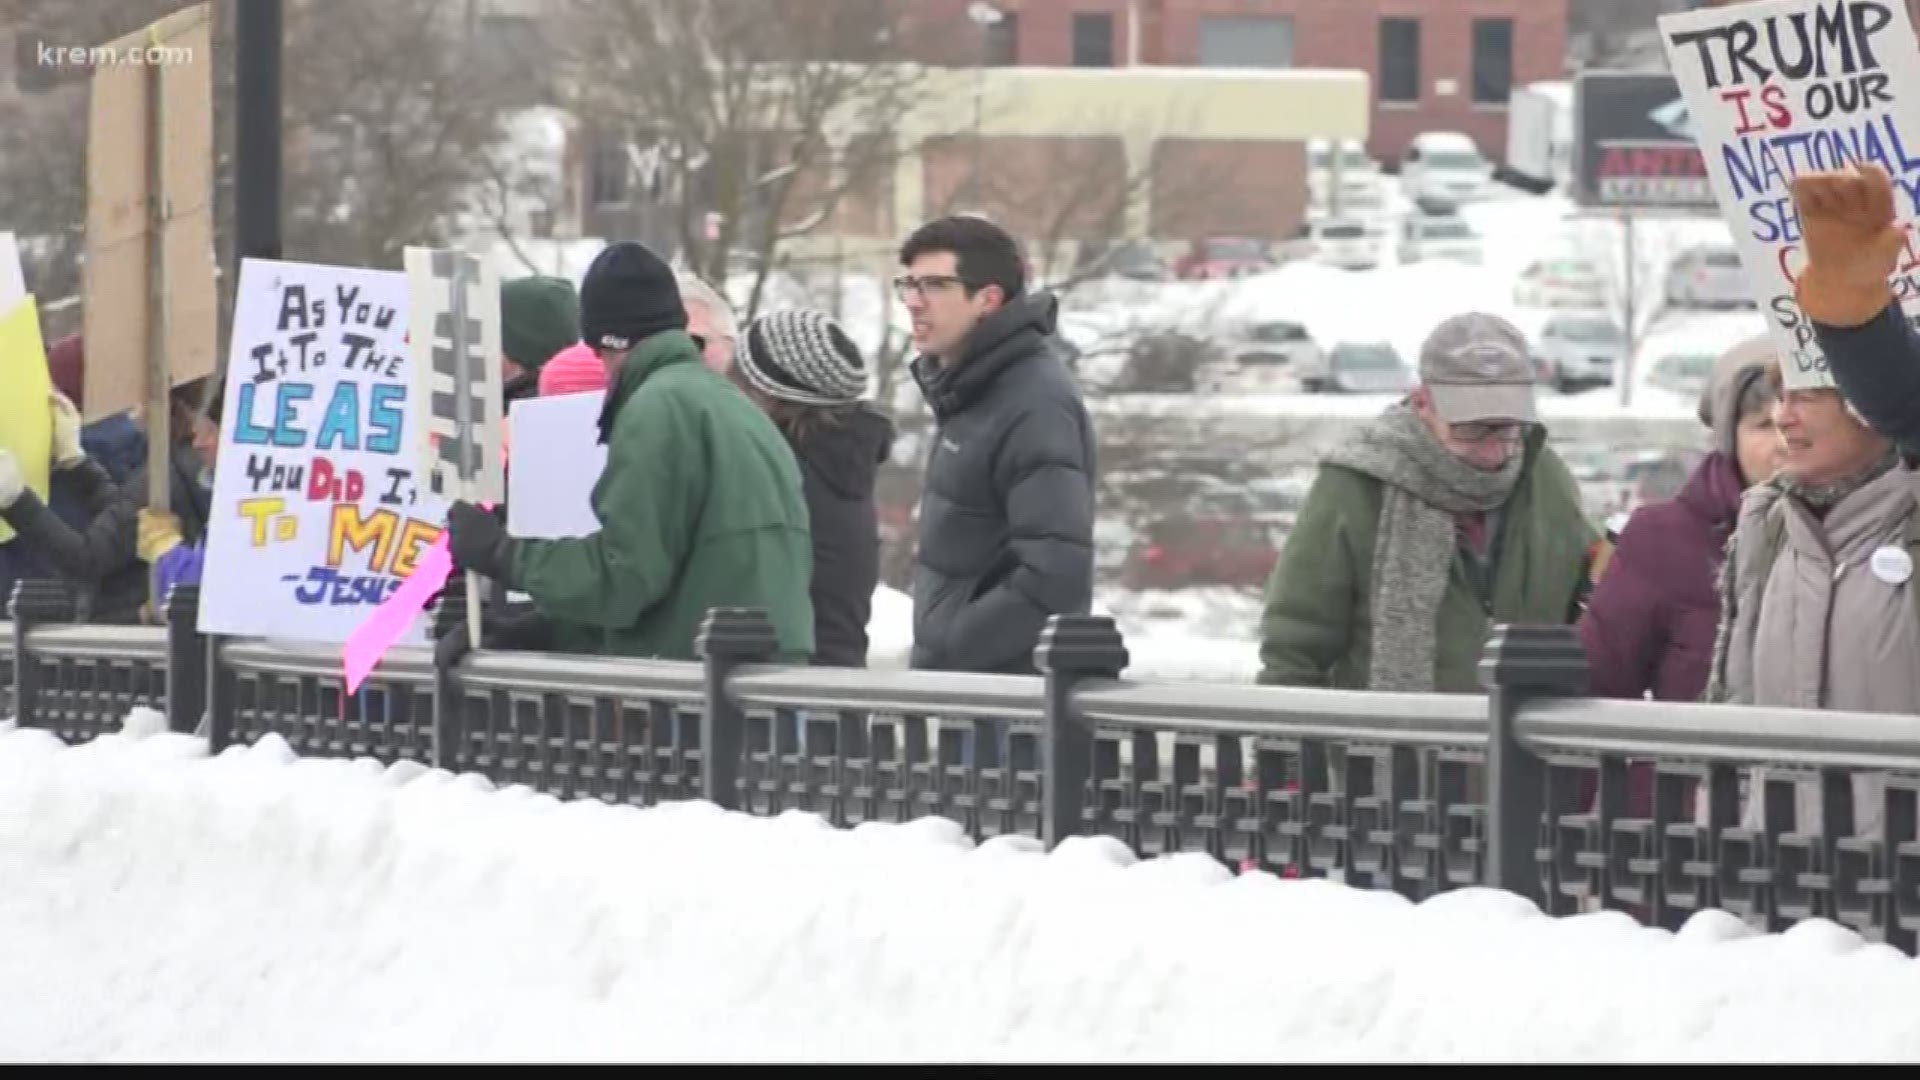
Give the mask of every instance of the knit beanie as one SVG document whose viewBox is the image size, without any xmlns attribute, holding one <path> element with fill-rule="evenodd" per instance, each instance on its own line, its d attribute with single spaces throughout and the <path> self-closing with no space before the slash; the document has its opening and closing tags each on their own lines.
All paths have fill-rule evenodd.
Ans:
<svg viewBox="0 0 1920 1080">
<path fill-rule="evenodd" d="M 606 388 L 608 381 L 606 366 L 595 352 L 585 344 L 574 344 L 556 354 L 541 370 L 539 375 L 538 392 L 540 397 L 599 391 Z"/>
<path fill-rule="evenodd" d="M 687 320 L 673 271 L 663 260 L 638 242 L 622 241 L 607 246 L 591 263 L 581 287 L 580 310 L 581 339 L 592 348 L 628 350 L 647 338 L 671 330 L 685 330 Z"/>
<path fill-rule="evenodd" d="M 1775 357 L 1775 348 L 1771 334 L 1762 334 L 1741 342 L 1722 355 L 1716 363 L 1699 405 L 1698 417 L 1712 432 L 1712 448 L 1731 457 L 1737 455 L 1738 429 L 1740 419 L 1760 401 L 1772 396 L 1766 381 L 1767 372 Z"/>
<path fill-rule="evenodd" d="M 75 333 L 54 342 L 45 350 L 49 374 L 54 387 L 78 408 L 84 409 L 84 350 L 82 334 Z"/>
<path fill-rule="evenodd" d="M 555 354 L 576 342 L 580 318 L 579 303 L 572 283 L 562 278 L 547 276 L 530 276 L 502 283 L 500 297 L 500 329 L 502 350 L 508 359 L 530 372 L 537 372 Z"/>
<path fill-rule="evenodd" d="M 867 388 L 867 368 L 857 347 L 831 318 L 819 311 L 802 309 L 776 312 L 757 318 L 748 329 L 745 352 L 736 360 L 746 381 L 760 392 L 776 400 L 826 406 L 845 404 L 860 400 Z"/>
</svg>

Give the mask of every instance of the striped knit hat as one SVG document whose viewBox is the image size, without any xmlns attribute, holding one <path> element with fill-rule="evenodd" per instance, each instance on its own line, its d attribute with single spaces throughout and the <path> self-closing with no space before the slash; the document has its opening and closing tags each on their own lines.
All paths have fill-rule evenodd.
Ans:
<svg viewBox="0 0 1920 1080">
<path fill-rule="evenodd" d="M 827 406 L 846 404 L 859 400 L 867 390 L 868 372 L 858 348 L 832 319 L 819 311 L 802 309 L 775 312 L 756 319 L 747 330 L 746 349 L 736 362 L 749 385 L 773 399 L 803 404 Z"/>
</svg>

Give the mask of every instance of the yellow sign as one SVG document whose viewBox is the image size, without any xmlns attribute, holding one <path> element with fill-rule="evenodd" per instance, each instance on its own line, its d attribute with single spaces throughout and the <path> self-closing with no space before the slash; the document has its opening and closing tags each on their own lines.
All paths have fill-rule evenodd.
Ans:
<svg viewBox="0 0 1920 1080">
<path fill-rule="evenodd" d="M 43 499 L 47 498 L 50 475 L 52 420 L 49 396 L 51 385 L 34 298 L 26 297 L 0 318 L 0 448 L 10 452 L 17 460 L 28 487 Z M 0 543 L 13 539 L 14 531 L 0 520 Z"/>
</svg>

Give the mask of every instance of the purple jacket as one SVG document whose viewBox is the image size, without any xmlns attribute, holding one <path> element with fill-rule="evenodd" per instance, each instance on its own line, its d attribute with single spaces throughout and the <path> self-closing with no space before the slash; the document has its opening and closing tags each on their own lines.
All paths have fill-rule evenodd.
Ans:
<svg viewBox="0 0 1920 1080">
<path fill-rule="evenodd" d="M 1718 619 L 1716 576 L 1737 517 L 1743 488 L 1736 464 L 1717 451 L 1703 460 L 1676 498 L 1640 508 L 1630 519 L 1577 627 L 1591 665 L 1592 693 L 1598 697 L 1639 698 L 1650 689 L 1657 701 L 1699 701 L 1707 683 Z"/>
</svg>

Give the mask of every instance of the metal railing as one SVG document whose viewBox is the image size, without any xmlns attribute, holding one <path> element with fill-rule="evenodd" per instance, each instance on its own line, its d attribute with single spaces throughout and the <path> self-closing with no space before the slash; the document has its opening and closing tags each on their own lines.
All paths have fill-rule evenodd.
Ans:
<svg viewBox="0 0 1920 1080">
<path fill-rule="evenodd" d="M 113 730 L 134 703 L 164 709 L 174 730 L 203 732 L 214 751 L 278 734 L 304 756 L 363 756 L 475 773 L 558 796 L 643 806 L 693 797 L 761 815 L 805 809 L 841 826 L 943 815 L 977 839 L 1017 833 L 1053 844 L 1076 833 L 1113 836 L 1143 855 L 1197 850 L 1236 866 L 1395 890 L 1416 899 L 1470 884 L 1510 889 L 1558 915 L 1607 906 L 1669 928 L 1702 909 L 1721 907 L 1766 930 L 1824 916 L 1913 953 L 1920 924 L 1920 717 L 1585 699 L 1586 661 L 1570 628 L 1500 627 L 1480 665 L 1486 695 L 1398 694 L 1122 680 L 1128 652 L 1109 619 L 1056 618 L 1036 649 L 1038 678 L 774 666 L 775 634 L 759 612 L 715 610 L 702 628 L 699 664 L 483 651 L 440 671 L 426 649 L 393 649 L 357 694 L 345 694 L 337 650 L 198 635 L 196 589 L 175 590 L 162 628 L 72 627 L 59 589 L 31 581 L 18 590 L 14 624 L 0 624 L 0 693 L 22 722 L 79 742 Z"/>
</svg>

